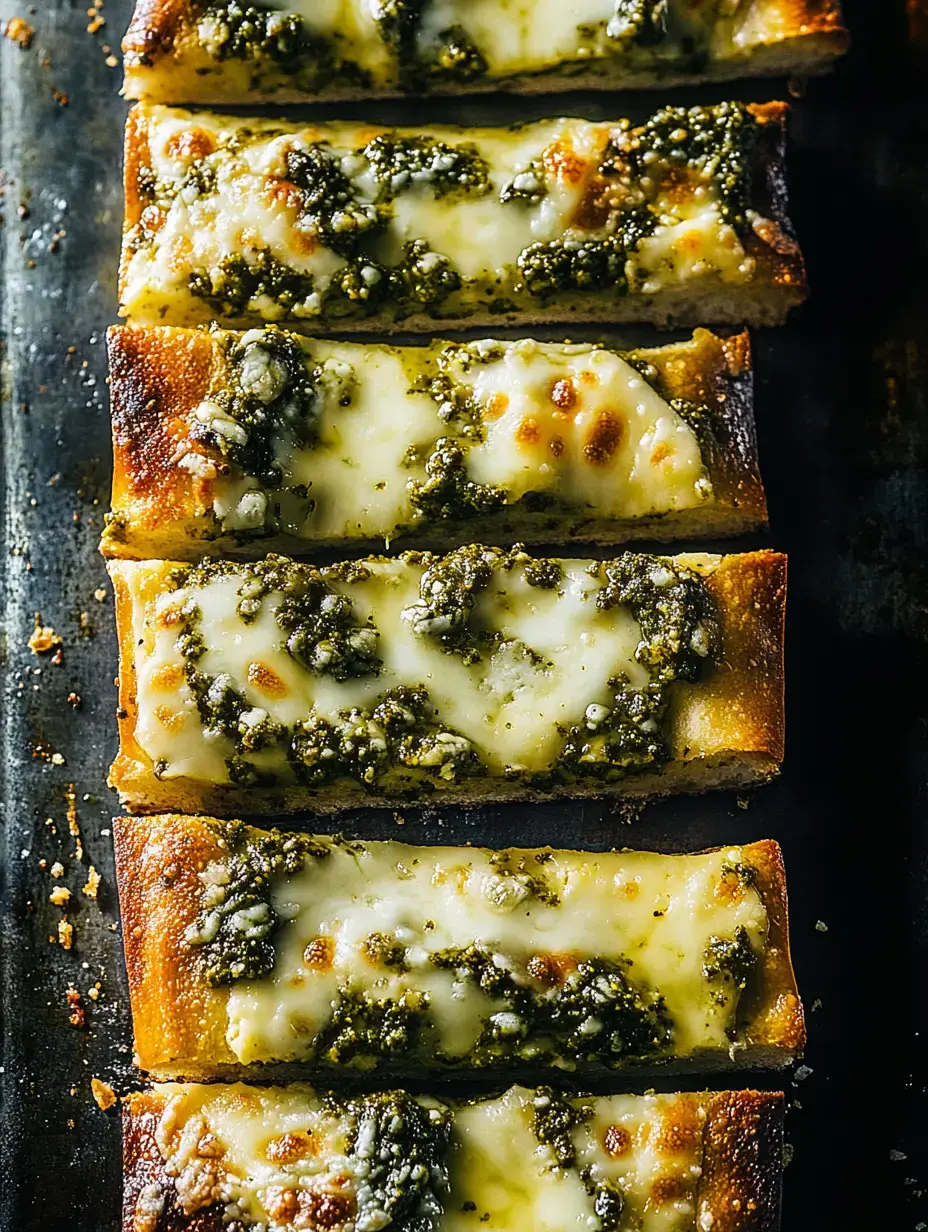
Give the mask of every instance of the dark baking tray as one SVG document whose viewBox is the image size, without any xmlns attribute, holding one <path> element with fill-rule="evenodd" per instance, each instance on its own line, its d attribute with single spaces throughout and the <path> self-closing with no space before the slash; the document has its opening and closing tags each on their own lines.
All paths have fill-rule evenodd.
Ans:
<svg viewBox="0 0 928 1232">
<path fill-rule="evenodd" d="M 785 847 L 791 896 L 794 954 L 811 1027 L 806 1067 L 781 1079 L 758 1074 L 757 1084 L 786 1087 L 789 1103 L 785 1232 L 916 1229 L 928 1217 L 925 1114 L 928 942 L 928 750 L 928 591 L 925 562 L 928 549 L 928 330 L 926 63 L 907 39 L 903 0 L 847 0 L 855 48 L 833 78 L 812 83 L 795 107 L 789 160 L 794 217 L 809 260 L 813 297 L 785 329 L 756 334 L 758 428 L 773 523 L 767 542 L 790 553 L 787 761 L 780 781 L 745 798 L 723 795 L 663 802 L 634 816 L 604 804 L 511 807 L 423 818 L 408 810 L 402 832 L 390 812 L 349 816 L 345 831 L 376 837 L 694 849 L 707 845 L 775 836 Z M 91 1102 L 90 1078 L 98 1075 L 124 1093 L 134 1083 L 109 830 L 114 801 L 103 784 L 115 743 L 113 607 L 95 545 L 108 495 L 109 453 L 103 330 L 113 317 L 121 208 L 119 72 L 105 60 L 128 21 L 130 0 L 106 0 L 104 28 L 89 34 L 86 0 L 45 0 L 39 11 L 0 0 L 0 20 L 21 14 L 37 28 L 28 51 L 2 39 L 0 98 L 2 202 L 4 554 L 2 817 L 0 1219 L 2 1232 L 116 1231 L 121 1188 L 118 1122 Z M 519 118 L 544 111 L 536 101 L 485 100 L 462 109 L 451 101 L 429 107 L 437 119 Z M 594 115 L 643 111 L 657 97 L 562 96 L 549 106 Z M 60 883 L 72 889 L 76 940 L 70 952 L 48 942 L 60 915 L 47 896 Z M 60 666 L 26 646 L 37 610 L 65 639 Z M 103 989 L 82 1030 L 68 1023 L 66 988 L 86 990 L 99 979 Z M 786 82 L 715 88 L 713 97 L 782 97 Z M 66 815 L 72 782 L 85 859 L 78 865 Z M 91 862 L 103 877 L 96 903 L 79 893 Z M 376 105 L 377 118 L 415 118 L 424 108 Z M 54 883 L 46 870 L 58 858 L 68 871 Z"/>
</svg>

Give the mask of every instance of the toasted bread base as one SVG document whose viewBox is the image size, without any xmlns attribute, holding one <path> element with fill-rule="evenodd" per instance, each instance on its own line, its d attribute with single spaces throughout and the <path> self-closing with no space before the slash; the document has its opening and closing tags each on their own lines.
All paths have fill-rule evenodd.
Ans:
<svg viewBox="0 0 928 1232">
<path fill-rule="evenodd" d="M 329 813 L 364 805 L 465 804 L 512 800 L 530 801 L 570 797 L 650 797 L 748 785 L 774 776 L 783 757 L 784 729 L 783 643 L 786 590 L 786 557 L 769 551 L 724 556 L 704 578 L 717 607 L 724 650 L 722 662 L 699 683 L 677 682 L 666 721 L 670 760 L 655 772 L 632 774 L 608 786 L 596 781 L 580 781 L 542 791 L 500 776 L 451 782 L 427 780 L 415 800 L 366 792 L 350 781 L 338 780 L 318 788 L 289 784 L 276 788 L 217 785 L 180 777 L 156 778 L 152 760 L 134 738 L 137 712 L 132 579 L 134 569 L 146 569 L 146 587 L 157 589 L 159 573 L 167 574 L 177 563 L 111 561 L 109 569 L 115 593 L 120 666 L 119 714 L 120 750 L 109 774 L 109 785 L 118 791 L 122 805 L 132 812 L 184 811 L 230 816 L 255 814 L 276 815 L 305 810 Z"/>
<path fill-rule="evenodd" d="M 714 1232 L 774 1232 L 779 1226 L 782 1181 L 784 1100 L 782 1093 L 746 1090 L 710 1092 L 697 1096 L 706 1114 L 702 1124 L 701 1168 L 695 1194 L 695 1206 L 701 1226 Z M 142 1225 L 146 1232 L 221 1232 L 226 1225 L 223 1206 L 218 1203 L 185 1215 L 173 1179 L 168 1173 L 155 1133 L 172 1091 L 156 1087 L 129 1095 L 123 1108 L 123 1232 L 137 1232 Z M 140 1225 L 139 1213 L 155 1209 L 150 1221 Z M 667 1138 L 673 1139 L 673 1124 L 662 1123 Z M 653 1223 L 648 1215 L 641 1232 L 650 1232 Z M 315 1094 L 307 1088 L 307 1098 Z"/>
<path fill-rule="evenodd" d="M 443 550 L 471 536 L 497 542 L 614 544 L 636 540 L 710 539 L 748 533 L 766 526 L 766 504 L 758 466 L 752 406 L 752 366 L 747 333 L 721 338 L 701 328 L 687 341 L 628 353 L 657 367 L 670 397 L 689 399 L 706 406 L 708 423 L 699 443 L 713 489 L 712 499 L 699 506 L 656 516 L 626 519 L 597 516 L 595 510 L 554 509 L 534 514 L 515 504 L 497 514 L 464 523 L 428 522 L 400 536 L 385 524 L 379 540 L 307 538 L 289 535 L 243 538 L 217 532 L 213 509 L 215 479 L 202 479 L 179 464 L 195 410 L 207 394 L 220 343 L 203 332 L 164 327 L 115 326 L 108 333 L 114 449 L 113 516 L 103 534 L 100 547 L 106 557 L 126 559 L 167 558 L 192 561 L 205 554 L 253 559 L 272 551 L 298 556 L 329 548 L 350 546 L 353 552 L 376 551 L 386 541 Z"/>
<path fill-rule="evenodd" d="M 118 817 L 113 825 L 123 933 L 138 1064 L 156 1079 L 232 1079 L 260 1074 L 276 1078 L 305 1075 L 306 1064 L 240 1065 L 226 1042 L 228 987 L 212 987 L 203 980 L 196 951 L 185 942 L 184 935 L 199 913 L 203 887 L 199 874 L 211 863 L 224 857 L 217 830 L 208 818 L 165 815 L 141 818 Z M 780 1068 L 794 1061 L 806 1043 L 803 1013 L 790 960 L 786 882 L 782 853 L 774 841 L 761 841 L 741 848 L 767 912 L 769 931 L 764 950 L 761 987 L 740 1027 L 737 1046 L 629 1066 L 636 1075 L 687 1074 L 721 1069 Z M 414 1059 L 415 1072 L 444 1072 L 419 1056 Z M 409 1063 L 401 1059 L 385 1071 L 409 1077 Z"/>
</svg>

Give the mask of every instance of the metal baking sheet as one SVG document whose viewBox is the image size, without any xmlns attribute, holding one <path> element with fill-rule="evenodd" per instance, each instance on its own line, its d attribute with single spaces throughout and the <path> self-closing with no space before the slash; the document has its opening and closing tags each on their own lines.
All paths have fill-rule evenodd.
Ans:
<svg viewBox="0 0 928 1232">
<path fill-rule="evenodd" d="M 670 801 L 634 813 L 591 803 L 422 816 L 405 809 L 402 831 L 391 812 L 349 816 L 347 833 L 429 840 L 689 849 L 774 836 L 786 849 L 796 967 L 809 1016 L 810 1042 L 804 1067 L 782 1079 L 758 1074 L 757 1085 L 785 1085 L 789 1100 L 785 1232 L 925 1229 L 928 1219 L 925 1112 L 928 942 L 928 742 L 928 583 L 928 320 L 923 291 L 927 272 L 926 65 L 908 44 L 903 0 L 847 0 L 855 49 L 833 78 L 812 83 L 794 108 L 790 165 L 794 217 L 808 257 L 813 297 L 785 329 L 756 334 L 760 454 L 773 516 L 769 544 L 790 553 L 787 761 L 780 781 L 745 798 L 728 795 Z M 121 207 L 119 70 L 112 60 L 129 16 L 130 0 L 106 0 L 97 31 L 85 0 L 0 1 L 0 23 L 21 15 L 36 31 L 28 49 L 0 39 L 0 120 L 4 505 L 2 746 L 0 1224 L 2 1232 L 117 1231 L 121 1185 L 118 1119 L 91 1100 L 92 1076 L 125 1093 L 135 1081 L 121 962 L 105 771 L 115 747 L 113 606 L 96 544 L 108 495 L 109 453 L 103 330 L 113 318 Z M 435 118 L 509 120 L 543 113 L 540 101 L 428 104 Z M 558 97 L 556 109 L 593 116 L 644 112 L 657 96 L 586 96 Z M 61 662 L 28 649 L 37 612 L 62 637 Z M 71 890 L 72 948 L 51 943 L 63 914 L 48 895 L 62 884 Z M 711 97 L 782 97 L 786 82 L 716 88 Z M 422 117 L 424 105 L 377 105 L 377 120 Z M 80 991 L 86 1025 L 69 1024 L 68 988 Z M 102 878 L 96 901 L 81 892 L 92 864 Z M 707 97 L 688 90 L 673 102 Z"/>
</svg>

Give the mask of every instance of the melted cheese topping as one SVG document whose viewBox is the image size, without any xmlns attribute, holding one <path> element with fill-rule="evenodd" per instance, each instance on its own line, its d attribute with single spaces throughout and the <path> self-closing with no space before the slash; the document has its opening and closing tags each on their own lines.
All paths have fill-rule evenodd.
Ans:
<svg viewBox="0 0 928 1232">
<path fill-rule="evenodd" d="M 801 38 L 808 30 L 800 23 L 806 7 L 775 0 L 669 0 L 667 32 L 654 42 L 638 43 L 614 22 L 615 0 L 425 0 L 415 42 L 415 51 L 424 66 L 434 62 L 447 30 L 461 29 L 486 61 L 486 73 L 472 84 L 533 74 L 594 75 L 598 72 L 672 75 L 674 69 L 687 77 L 698 76 L 693 55 L 706 55 L 708 71 L 787 38 Z M 230 93 L 301 91 L 300 66 L 278 68 L 266 56 L 240 60 L 222 57 L 224 26 L 220 17 L 201 17 L 191 39 L 174 46 L 171 59 L 176 69 L 200 72 L 200 83 L 171 81 L 155 56 L 146 63 L 130 52 L 127 58 L 127 96 L 151 96 L 178 101 L 222 96 L 224 84 Z M 265 0 L 263 7 L 299 16 L 312 36 L 334 40 L 340 56 L 365 70 L 374 89 L 398 88 L 397 64 L 375 19 L 382 7 L 379 0 Z M 351 81 L 336 81 L 317 90 L 320 95 L 335 94 Z M 470 81 L 450 79 L 444 88 L 469 89 Z M 210 83 L 218 74 L 222 80 L 218 88 Z"/>
<path fill-rule="evenodd" d="M 513 852 L 559 901 L 542 901 L 531 892 L 528 875 L 508 872 L 484 849 L 412 848 L 393 842 L 334 847 L 326 860 L 308 860 L 303 872 L 277 882 L 271 901 L 285 923 L 275 938 L 277 961 L 269 979 L 236 982 L 229 988 L 227 1041 L 239 1062 L 287 1061 L 310 1057 L 317 1036 L 328 1023 L 339 988 L 361 989 L 378 998 L 399 999 L 406 990 L 426 991 L 436 1034 L 426 1050 L 440 1049 L 452 1062 L 472 1050 L 497 1004 L 451 970 L 436 968 L 428 956 L 449 947 L 486 946 L 517 979 L 530 980 L 529 960 L 556 954 L 567 967 L 588 958 L 631 959 L 631 983 L 656 990 L 664 999 L 673 1029 L 672 1054 L 683 1058 L 704 1050 L 729 1050 L 738 1000 L 729 985 L 703 977 L 704 952 L 711 936 L 730 938 L 743 927 L 756 954 L 764 951 L 768 918 L 761 895 L 730 872 L 751 855 L 739 848 L 698 855 L 672 856 L 633 852 L 596 854 L 556 852 L 537 863 L 534 852 Z M 404 947 L 409 971 L 387 970 L 369 959 L 364 940 L 378 933 Z M 313 961 L 319 938 L 325 938 L 326 963 Z M 204 874 L 207 884 L 217 876 L 212 867 Z"/>
<path fill-rule="evenodd" d="M 144 112 L 151 173 L 166 192 L 143 210 L 144 233 L 129 233 L 122 262 L 122 313 L 131 319 L 191 323 L 211 319 L 218 310 L 190 292 L 191 277 L 208 277 L 214 287 L 222 285 L 221 262 L 242 257 L 252 266 L 264 250 L 289 270 L 312 279 L 305 294 L 294 292 L 293 304 L 256 291 L 243 313 L 270 321 L 292 317 L 306 323 L 325 319 L 327 289 L 349 262 L 307 231 L 299 211 L 300 193 L 286 178 L 286 151 L 325 141 L 340 153 L 361 201 L 373 201 L 377 189 L 366 162 L 355 155 L 380 130 L 339 123 L 307 127 L 266 120 L 232 118 L 151 106 Z M 402 262 L 405 243 L 422 239 L 461 274 L 462 288 L 443 299 L 431 313 L 450 318 L 486 310 L 493 297 L 502 297 L 512 308 L 542 311 L 546 303 L 524 287 L 516 264 L 521 252 L 536 241 L 594 240 L 610 234 L 615 221 L 581 208 L 608 141 L 611 125 L 561 118 L 510 129 L 415 129 L 425 139 L 475 145 L 489 167 L 490 191 L 436 197 L 427 181 L 401 191 L 392 202 L 392 218 L 371 242 L 368 258 L 392 268 Z M 657 203 L 661 213 L 643 256 L 633 253 L 625 266 L 631 292 L 651 294 L 660 289 L 720 276 L 725 282 L 750 282 L 756 267 L 722 219 L 714 192 L 705 184 L 686 191 L 678 184 L 672 196 Z M 498 196 L 514 175 L 542 158 L 547 191 L 540 202 L 502 204 Z M 216 173 L 214 188 L 185 187 L 177 191 L 189 167 L 206 154 Z M 618 293 L 614 290 L 559 293 L 560 302 L 593 298 L 615 303 Z"/>
<path fill-rule="evenodd" d="M 259 712 L 289 726 L 314 715 L 333 722 L 352 708 L 372 710 L 381 694 L 399 685 L 424 685 L 441 724 L 454 730 L 477 750 L 487 776 L 498 776 L 510 770 L 540 772 L 556 762 L 567 728 L 583 720 L 590 707 L 609 707 L 614 699 L 609 681 L 623 672 L 635 689 L 647 684 L 647 670 L 634 658 L 640 639 L 639 625 L 625 607 L 598 608 L 595 600 L 602 584 L 588 572 L 589 560 L 564 561 L 562 582 L 556 591 L 529 585 L 520 569 L 507 573 L 496 568 L 473 613 L 478 627 L 499 631 L 502 637 L 488 658 L 469 664 L 428 635 L 418 632 L 402 612 L 418 601 L 422 566 L 405 559 L 374 559 L 368 562 L 368 577 L 349 583 L 332 582 L 333 589 L 349 595 L 359 624 L 370 624 L 381 632 L 376 651 L 382 660 L 380 673 L 340 680 L 308 671 L 286 650 L 285 637 L 274 617 L 283 595 L 276 591 L 265 598 L 256 617 L 246 622 L 236 612 L 243 575 L 235 573 L 173 591 L 163 581 L 171 566 L 124 564 L 132 596 L 138 712 L 134 736 L 165 778 L 184 777 L 204 783 L 229 783 L 226 760 L 235 749 L 229 737 L 205 726 L 184 675 L 184 659 L 177 645 L 177 612 L 188 600 L 199 607 L 198 630 L 206 647 L 196 666 L 209 677 L 224 677 Z M 293 773 L 279 744 L 251 754 L 249 760 L 280 782 L 293 782 Z M 719 557 L 688 557 L 687 566 L 712 569 Z M 271 691 L 262 682 L 269 677 L 277 682 Z"/>
<path fill-rule="evenodd" d="M 281 488 L 269 492 L 228 458 L 219 476 L 213 453 L 189 438 L 173 450 L 176 466 L 211 478 L 206 497 L 216 521 L 206 534 L 243 530 L 259 534 L 285 533 L 310 540 L 391 539 L 426 520 L 410 501 L 409 483 L 426 479 L 425 463 L 440 437 L 457 440 L 465 450 L 468 476 L 477 483 L 503 487 L 510 508 L 528 493 L 543 493 L 556 501 L 555 508 L 591 519 L 639 519 L 702 506 L 713 497 L 696 432 L 619 354 L 603 349 L 522 341 L 514 344 L 478 343 L 469 352 L 503 348 L 503 357 L 486 362 L 455 362 L 450 372 L 456 385 L 476 399 L 482 418 L 483 439 L 474 444 L 458 422 L 441 420 L 437 401 L 412 387 L 414 372 L 424 372 L 438 348 L 415 349 L 302 340 L 308 365 L 333 366 L 350 375 L 350 402 L 344 406 L 339 386 L 312 410 L 318 433 L 310 445 L 302 445 L 282 426 L 272 448 L 281 470 Z M 164 517 L 176 516 L 179 531 L 200 540 L 204 532 L 172 506 Z M 215 405 L 215 392 L 190 412 L 190 423 L 206 418 Z M 254 331 L 250 359 L 261 353 L 261 331 Z M 132 535 L 132 504 L 125 513 L 127 532 Z M 268 528 L 267 515 L 275 506 L 280 512 Z"/>
<path fill-rule="evenodd" d="M 226 1216 L 248 1227 L 260 1224 L 271 1232 L 323 1227 L 342 1232 L 371 1232 L 394 1227 L 388 1216 L 365 1207 L 365 1219 L 356 1221 L 352 1205 L 365 1177 L 350 1149 L 351 1119 L 303 1084 L 274 1088 L 165 1084 L 154 1089 L 166 1100 L 154 1137 L 180 1206 L 189 1215 L 216 1203 L 226 1206 Z M 551 1149 L 538 1143 L 532 1127 L 538 1093 L 515 1086 L 502 1097 L 451 1108 L 450 1181 L 435 1232 L 575 1232 L 600 1226 L 578 1168 L 558 1168 Z M 616 1232 L 705 1232 L 714 1224 L 714 1211 L 699 1191 L 704 1159 L 704 1134 L 711 1094 L 652 1094 L 570 1099 L 587 1117 L 572 1131 L 579 1168 L 591 1168 L 591 1180 L 616 1185 L 625 1201 Z M 306 1220 L 324 1196 L 340 1197 L 345 1214 L 331 1222 Z M 420 1096 L 422 1107 L 438 1111 L 450 1106 Z"/>
</svg>

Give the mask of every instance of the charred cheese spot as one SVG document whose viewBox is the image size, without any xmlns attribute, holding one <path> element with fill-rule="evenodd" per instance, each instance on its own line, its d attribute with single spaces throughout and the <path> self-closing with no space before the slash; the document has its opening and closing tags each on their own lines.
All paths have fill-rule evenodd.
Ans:
<svg viewBox="0 0 928 1232">
<path fill-rule="evenodd" d="M 703 1128 L 699 1109 L 692 1101 L 685 1099 L 678 1099 L 666 1112 L 658 1123 L 653 1139 L 653 1148 L 659 1156 L 675 1156 L 691 1151 L 700 1142 Z"/>
<path fill-rule="evenodd" d="M 482 414 L 482 419 L 491 421 L 502 417 L 505 413 L 509 405 L 509 400 L 508 396 L 502 393 L 494 393 L 487 401 L 483 409 Z"/>
<path fill-rule="evenodd" d="M 148 204 L 142 212 L 140 218 L 141 225 L 145 230 L 151 234 L 157 234 L 163 227 L 167 219 L 167 214 L 157 206 Z"/>
<path fill-rule="evenodd" d="M 169 157 L 184 161 L 190 161 L 203 158 L 212 153 L 216 147 L 213 136 L 207 131 L 195 128 L 175 132 L 167 141 L 165 145 L 165 153 Z"/>
<path fill-rule="evenodd" d="M 299 1227 L 307 1229 L 311 1232 L 335 1228 L 347 1222 L 352 1213 L 353 1202 L 350 1196 L 308 1191 L 301 1191 L 298 1198 L 299 1206 Z"/>
<path fill-rule="evenodd" d="M 688 1194 L 688 1188 L 683 1178 L 674 1176 L 664 1176 L 655 1179 L 650 1188 L 651 1197 L 655 1204 L 662 1205 L 685 1198 Z"/>
<path fill-rule="evenodd" d="M 623 423 L 614 411 L 604 410 L 599 412 L 584 442 L 583 455 L 592 466 L 605 466 L 611 461 L 622 440 Z"/>
<path fill-rule="evenodd" d="M 270 1140 L 265 1149 L 266 1158 L 271 1162 L 282 1163 L 289 1163 L 317 1155 L 319 1151 L 319 1145 L 317 1139 L 311 1134 L 304 1131 L 287 1132 Z"/>
<path fill-rule="evenodd" d="M 220 1157 L 225 1153 L 225 1149 L 222 1143 L 218 1140 L 214 1134 L 207 1132 L 198 1140 L 196 1151 L 197 1155 L 203 1158 L 216 1158 Z"/>
<path fill-rule="evenodd" d="M 248 665 L 247 674 L 247 680 L 257 691 L 268 697 L 280 698 L 285 696 L 288 691 L 286 683 L 268 666 L 258 661 L 253 661 Z"/>
<path fill-rule="evenodd" d="M 321 972 L 331 970 L 335 949 L 334 941 L 331 937 L 323 936 L 318 936 L 307 944 L 303 953 L 304 964 L 314 970 Z"/>
<path fill-rule="evenodd" d="M 592 179 L 571 219 L 571 226 L 588 231 L 599 231 L 607 224 L 616 206 L 615 194 L 612 188 L 601 177 L 597 176 Z"/>
<path fill-rule="evenodd" d="M 621 892 L 626 899 L 633 900 L 639 896 L 640 890 L 640 883 L 634 879 L 626 882 L 621 886 Z"/>
<path fill-rule="evenodd" d="M 549 396 L 552 403 L 562 411 L 568 411 L 574 408 L 578 402 L 578 394 L 573 381 L 568 378 L 558 380 L 552 385 Z"/>
<path fill-rule="evenodd" d="M 181 712 L 174 710 L 167 706 L 163 705 L 159 705 L 154 708 L 154 715 L 158 722 L 169 732 L 176 732 L 184 725 L 184 716 Z"/>
<path fill-rule="evenodd" d="M 535 955 L 527 965 L 528 974 L 534 979 L 547 986 L 562 985 L 569 974 L 576 969 L 578 964 L 575 956 L 567 954 Z"/>
<path fill-rule="evenodd" d="M 599 377 L 596 372 L 590 369 L 583 369 L 580 374 L 580 379 L 582 383 L 591 387 L 596 387 L 599 383 Z"/>
<path fill-rule="evenodd" d="M 632 1137 L 629 1131 L 623 1127 L 616 1125 L 609 1125 L 603 1137 L 603 1148 L 608 1156 L 613 1159 L 622 1157 L 630 1152 L 632 1145 Z"/>
<path fill-rule="evenodd" d="M 269 1187 L 266 1193 L 264 1204 L 269 1215 L 276 1223 L 285 1224 L 292 1224 L 299 1211 L 299 1205 L 295 1191 L 291 1189 L 282 1189 L 275 1187 Z"/>
<path fill-rule="evenodd" d="M 180 665 L 167 663 L 154 670 L 150 678 L 149 686 L 152 690 L 160 692 L 173 692 L 183 684 L 185 677 L 184 670 Z"/>
<path fill-rule="evenodd" d="M 745 897 L 746 887 L 741 877 L 735 869 L 728 869 L 721 874 L 714 888 L 714 896 L 719 902 L 729 905 L 740 903 Z"/>
<path fill-rule="evenodd" d="M 582 182 L 588 165 L 588 160 L 577 154 L 565 140 L 559 139 L 546 148 L 542 155 L 542 162 L 547 176 L 573 186 Z"/>
<path fill-rule="evenodd" d="M 532 446 L 538 443 L 540 436 L 540 430 L 538 422 L 534 417 L 528 416 L 524 416 L 521 420 L 515 432 L 515 440 L 519 445 Z"/>
<path fill-rule="evenodd" d="M 154 621 L 156 628 L 163 629 L 169 629 L 180 623 L 182 619 L 181 605 L 177 604 L 168 604 L 162 608 L 155 616 Z"/>
<path fill-rule="evenodd" d="M 558 435 L 554 435 L 549 442 L 549 450 L 552 456 L 556 459 L 560 458 L 565 453 L 565 445 L 562 437 Z"/>
<path fill-rule="evenodd" d="M 672 456 L 673 450 L 669 442 L 664 441 L 658 444 L 651 456 L 651 463 L 656 466 L 661 464 Z"/>
</svg>

